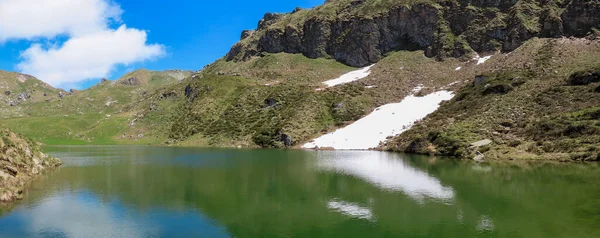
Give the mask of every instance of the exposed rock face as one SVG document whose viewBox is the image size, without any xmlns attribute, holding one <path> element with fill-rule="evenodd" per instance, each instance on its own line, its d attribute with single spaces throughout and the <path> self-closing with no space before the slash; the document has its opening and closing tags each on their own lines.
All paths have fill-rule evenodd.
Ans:
<svg viewBox="0 0 600 238">
<path fill-rule="evenodd" d="M 292 21 L 286 24 L 274 24 L 285 18 L 294 19 L 294 14 L 267 14 L 260 22 L 256 32 L 251 35 L 246 34 L 242 37 L 243 41 L 233 46 L 227 56 L 227 61 L 242 61 L 254 56 L 260 56 L 262 52 L 277 53 L 301 53 L 310 58 L 331 57 L 350 66 L 362 67 L 377 62 L 388 52 L 399 50 L 425 50 L 426 56 L 440 58 L 465 56 L 475 52 L 512 51 L 531 38 L 538 37 L 582 36 L 587 34 L 595 27 L 600 27 L 600 2 L 596 0 L 567 1 L 543 0 L 475 0 L 437 1 L 437 3 L 417 4 L 410 6 L 406 4 L 392 4 L 388 10 L 373 15 L 365 16 L 354 14 L 344 14 L 367 4 L 373 0 L 351 1 L 345 8 L 338 9 L 337 17 L 322 17 L 317 13 L 304 20 Z M 328 1 L 324 4 L 333 4 L 337 1 Z"/>
<path fill-rule="evenodd" d="M 131 86 L 139 85 L 141 84 L 140 80 L 139 80 L 135 77 L 131 77 L 127 79 L 122 81 L 121 84 Z"/>
<path fill-rule="evenodd" d="M 240 40 L 243 40 L 247 38 L 252 36 L 255 32 L 254 30 L 246 30 L 242 31 L 242 32 Z"/>
<path fill-rule="evenodd" d="M 9 131 L 4 129 L 0 129 L 0 202 L 9 202 L 22 197 L 22 193 L 25 182 L 33 178 L 46 170 L 54 168 L 62 164 L 59 160 L 42 153 L 38 145 L 34 142 Z"/>
</svg>

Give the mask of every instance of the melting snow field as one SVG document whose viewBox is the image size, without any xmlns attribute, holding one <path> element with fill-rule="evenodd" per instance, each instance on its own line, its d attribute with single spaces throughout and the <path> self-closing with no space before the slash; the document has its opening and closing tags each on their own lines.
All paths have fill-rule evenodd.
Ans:
<svg viewBox="0 0 600 238">
<path fill-rule="evenodd" d="M 307 149 L 320 148 L 331 148 L 339 150 L 367 150 L 376 147 L 390 136 L 394 136 L 402 133 L 410 128 L 412 124 L 432 113 L 439 108 L 439 104 L 443 101 L 452 99 L 454 95 L 451 91 L 439 91 L 422 97 L 417 97 L 413 95 L 408 96 L 399 103 L 388 104 L 380 107 L 370 114 L 350 125 L 318 138 L 302 147 Z"/>
<path fill-rule="evenodd" d="M 353 71 L 343 75 L 338 78 L 330 80 L 323 82 L 323 84 L 325 84 L 329 87 L 330 87 L 355 81 L 362 79 L 370 75 L 371 71 L 369 70 L 375 65 L 373 65 L 354 71 Z"/>
</svg>

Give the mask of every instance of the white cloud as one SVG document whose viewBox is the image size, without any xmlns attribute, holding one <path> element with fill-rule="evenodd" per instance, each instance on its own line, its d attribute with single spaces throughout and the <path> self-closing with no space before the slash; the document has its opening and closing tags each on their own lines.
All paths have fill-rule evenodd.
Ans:
<svg viewBox="0 0 600 238">
<path fill-rule="evenodd" d="M 74 36 L 106 30 L 110 21 L 120 21 L 121 9 L 117 4 L 106 0 L 0 0 L 0 42 L 13 39 L 30 39 L 39 37 L 50 38 L 55 36 L 64 34 Z"/>
<path fill-rule="evenodd" d="M 128 28 L 124 25 L 116 30 L 108 30 L 82 36 L 74 37 L 68 40 L 60 47 L 52 47 L 48 49 L 44 49 L 40 44 L 35 44 L 22 53 L 23 61 L 17 66 L 19 70 L 38 77 L 50 84 L 56 86 L 61 86 L 67 84 L 74 84 L 83 80 L 92 78 L 107 77 L 115 65 L 120 64 L 128 65 L 133 63 L 158 57 L 164 54 L 164 47 L 156 44 L 150 45 L 146 44 L 146 32 L 140 30 Z"/>
<path fill-rule="evenodd" d="M 127 27 L 123 24 L 117 29 L 111 29 L 111 24 L 120 22 L 120 17 L 123 12 L 119 5 L 109 0 L 0 0 L 0 43 L 10 40 L 22 40 L 37 41 L 41 39 L 49 39 L 54 42 L 57 36 L 66 36 L 65 42 L 56 42 L 49 47 L 35 42 L 21 54 L 22 60 L 16 67 L 22 72 L 33 75 L 54 86 L 75 85 L 89 79 L 107 77 L 117 65 L 128 65 L 162 56 L 166 52 L 163 45 L 147 43 L 147 31 Z"/>
</svg>

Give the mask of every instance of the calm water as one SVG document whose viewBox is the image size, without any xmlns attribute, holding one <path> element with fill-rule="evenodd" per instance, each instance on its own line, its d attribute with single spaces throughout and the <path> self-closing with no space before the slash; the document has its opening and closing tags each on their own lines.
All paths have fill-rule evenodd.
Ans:
<svg viewBox="0 0 600 238">
<path fill-rule="evenodd" d="M 527 166 L 477 165 L 469 161 L 455 161 L 377 152 L 320 152 L 264 150 L 218 150 L 153 147 L 47 147 L 47 151 L 63 160 L 64 166 L 35 181 L 26 192 L 25 198 L 11 209 L 0 212 L 0 237 L 600 237 L 600 168 L 596 165 L 531 165 Z"/>
</svg>

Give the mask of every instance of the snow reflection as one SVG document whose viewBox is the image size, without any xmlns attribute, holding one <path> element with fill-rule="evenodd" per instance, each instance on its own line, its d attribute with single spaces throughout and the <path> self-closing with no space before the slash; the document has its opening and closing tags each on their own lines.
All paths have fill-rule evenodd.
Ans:
<svg viewBox="0 0 600 238">
<path fill-rule="evenodd" d="M 328 208 L 354 218 L 369 220 L 374 220 L 374 217 L 370 208 L 363 207 L 357 204 L 339 200 L 335 199 L 328 202 Z"/>
<path fill-rule="evenodd" d="M 431 198 L 446 201 L 452 200 L 454 196 L 454 191 L 451 187 L 443 186 L 439 180 L 422 171 L 412 167 L 397 157 L 397 154 L 369 151 L 336 151 L 334 152 L 319 152 L 319 159 L 317 163 L 318 168 L 329 171 L 333 171 L 358 177 L 383 189 L 403 192 L 410 197 L 421 202 L 424 198 Z"/>
</svg>

